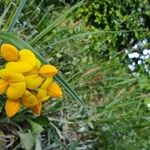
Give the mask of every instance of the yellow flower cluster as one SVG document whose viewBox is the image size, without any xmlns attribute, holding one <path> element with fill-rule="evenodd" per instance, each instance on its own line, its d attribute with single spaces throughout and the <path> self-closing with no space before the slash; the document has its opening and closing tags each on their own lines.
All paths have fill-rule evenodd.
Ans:
<svg viewBox="0 0 150 150">
<path fill-rule="evenodd" d="M 0 49 L 1 57 L 3 57 L 7 62 L 4 68 L 0 70 L 0 95 L 5 94 L 6 94 L 7 98 L 5 106 L 6 113 L 8 117 L 12 117 L 20 110 L 21 106 L 28 108 L 38 115 L 40 115 L 42 106 L 42 103 L 53 97 L 58 98 L 62 96 L 62 92 L 60 88 L 57 83 L 53 81 L 53 77 L 55 76 L 58 71 L 54 66 L 49 64 L 43 65 L 41 65 L 41 63 L 36 57 L 33 52 L 27 49 L 23 49 L 19 51 L 16 47 L 10 44 L 2 44 Z"/>
</svg>

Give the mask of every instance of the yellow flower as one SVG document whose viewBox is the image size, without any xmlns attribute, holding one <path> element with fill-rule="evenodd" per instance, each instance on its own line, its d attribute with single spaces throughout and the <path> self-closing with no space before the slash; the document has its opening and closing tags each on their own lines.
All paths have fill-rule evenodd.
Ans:
<svg viewBox="0 0 150 150">
<path fill-rule="evenodd" d="M 22 105 L 27 108 L 31 109 L 32 111 L 38 115 L 40 115 L 41 114 L 42 104 L 43 103 L 48 100 L 48 99 L 53 97 L 58 98 L 62 96 L 62 92 L 60 88 L 56 82 L 53 82 L 53 78 L 56 74 L 58 71 L 55 66 L 48 64 L 41 66 L 41 62 L 37 59 L 33 52 L 27 49 L 23 49 L 19 51 L 16 47 L 10 44 L 2 44 L 1 48 L 0 49 L 1 56 L 7 61 L 8 61 L 5 66 L 5 68 L 0 70 L 0 95 L 5 94 L 6 94 L 7 98 L 5 106 L 6 113 L 8 117 L 13 117 L 20 109 Z"/>
<path fill-rule="evenodd" d="M 39 89 L 37 94 L 37 98 L 39 102 L 40 103 L 38 103 L 32 107 L 30 109 L 35 113 L 38 115 L 40 115 L 41 114 L 42 104 L 43 103 L 47 101 L 50 97 L 54 97 L 57 98 L 62 96 L 62 92 L 59 86 L 54 82 L 52 82 L 52 78 L 47 78 L 49 79 L 46 79 L 44 83 L 43 83 Z M 54 88 L 54 90 L 51 89 Z"/>
<path fill-rule="evenodd" d="M 38 100 L 38 103 L 29 109 L 33 110 L 31 111 L 38 115 L 40 115 L 41 114 L 42 104 L 43 101 L 47 101 L 49 98 L 50 97 L 46 95 L 48 94 L 43 90 L 39 89 L 39 90 L 36 96 Z"/>
<path fill-rule="evenodd" d="M 61 89 L 57 83 L 52 80 L 54 79 L 50 78 L 47 78 L 43 84 L 41 86 L 39 90 L 41 90 L 45 91 L 48 96 L 54 98 L 58 98 L 62 97 L 62 93 Z"/>
<path fill-rule="evenodd" d="M 52 78 L 58 71 L 53 65 L 47 64 L 48 65 L 44 65 L 41 67 L 37 67 L 37 66 L 33 68 L 34 69 L 30 72 L 25 74 L 25 79 L 27 84 L 27 88 L 30 89 L 34 89 L 39 87 L 45 79 L 46 78 Z"/>
<path fill-rule="evenodd" d="M 18 51 L 16 47 L 10 44 L 2 44 L 1 49 L 0 48 L 1 55 L 5 60 L 10 61 L 17 61 L 18 59 Z"/>
<path fill-rule="evenodd" d="M 33 107 L 39 104 L 40 101 L 39 100 L 36 96 L 36 95 L 31 92 L 27 90 L 26 90 L 22 96 L 21 98 L 13 100 L 11 99 L 7 99 L 5 105 L 5 110 L 8 117 L 12 117 L 20 110 L 21 106 L 22 105 L 26 107 L 31 109 Z"/>
<path fill-rule="evenodd" d="M 10 71 L 12 71 L 18 73 L 25 73 L 31 71 L 35 66 L 39 64 L 39 62 L 35 56 L 34 53 L 29 50 L 25 49 L 21 50 L 18 52 L 18 60 L 13 62 L 12 60 L 12 62 L 8 62 L 6 65 L 6 69 Z"/>
<path fill-rule="evenodd" d="M 56 98 L 58 98 L 62 97 L 62 93 L 61 89 L 57 83 L 56 82 L 52 82 L 51 85 L 50 83 L 47 89 L 47 92 L 48 96 Z"/>
<path fill-rule="evenodd" d="M 26 90 L 22 96 L 21 98 L 13 100 L 11 99 L 7 99 L 5 105 L 5 110 L 8 117 L 12 117 L 20 110 L 21 106 L 22 105 L 28 108 L 31 108 L 37 105 L 38 103 L 39 105 L 39 101 L 35 95 L 31 92 L 27 90 Z"/>
<path fill-rule="evenodd" d="M 33 52 L 27 49 L 17 50 L 17 48 L 10 44 L 2 44 L 1 49 L 0 48 L 1 55 L 5 60 L 9 61 L 6 65 L 6 69 L 12 72 L 21 73 L 25 73 L 31 71 L 35 66 L 39 64 L 39 62 L 37 58 L 36 57 Z"/>
<path fill-rule="evenodd" d="M 41 101 L 43 102 L 47 101 L 43 98 L 45 97 L 58 98 L 62 97 L 62 93 L 61 89 L 57 83 L 52 80 L 54 79 L 50 78 L 47 78 L 44 82 L 39 89 L 38 93 L 38 97 L 40 97 Z"/>
<path fill-rule="evenodd" d="M 39 101 L 35 95 L 35 94 L 32 93 L 34 92 L 31 92 L 27 90 L 26 90 L 23 95 L 22 94 L 21 101 L 22 105 L 28 108 L 32 107 L 39 103 Z"/>
<path fill-rule="evenodd" d="M 20 100 L 11 101 L 13 100 L 7 99 L 5 105 L 5 110 L 8 117 L 12 117 L 20 110 L 21 106 L 20 102 L 18 101 Z"/>
<path fill-rule="evenodd" d="M 47 78 L 44 82 L 39 89 L 37 95 L 36 93 L 37 100 L 38 98 L 38 103 L 32 107 L 30 108 L 35 114 L 40 115 L 41 114 L 42 104 L 44 102 L 48 100 L 49 98 L 48 94 L 47 96 L 47 91 L 46 90 L 48 86 L 52 81 L 52 78 Z"/>
<path fill-rule="evenodd" d="M 57 74 L 58 71 L 55 66 L 48 64 L 44 65 L 40 68 L 40 69 L 38 73 L 42 76 L 45 77 L 52 77 Z"/>
<path fill-rule="evenodd" d="M 9 71 L 5 69 L 1 69 L 3 70 L 0 70 L 0 94 L 4 94 L 6 91 L 6 94 L 8 98 L 13 100 L 17 99 L 21 97 L 25 91 L 26 87 L 26 84 L 24 76 L 22 74 L 9 72 Z"/>
</svg>

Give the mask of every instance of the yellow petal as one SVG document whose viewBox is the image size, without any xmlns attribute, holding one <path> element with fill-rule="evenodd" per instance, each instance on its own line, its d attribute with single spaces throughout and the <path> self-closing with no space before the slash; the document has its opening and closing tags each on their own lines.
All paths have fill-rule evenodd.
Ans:
<svg viewBox="0 0 150 150">
<path fill-rule="evenodd" d="M 5 110 L 8 117 L 13 117 L 20 109 L 21 105 L 18 99 L 18 101 L 13 101 L 8 99 L 6 102 L 5 106 Z"/>
<path fill-rule="evenodd" d="M 9 83 L 4 80 L 0 79 L 0 95 L 4 94 L 6 90 L 8 87 Z"/>
<path fill-rule="evenodd" d="M 4 59 L 8 61 L 17 61 L 18 59 L 18 51 L 16 47 L 10 44 L 2 44 L 1 49 L 1 54 Z"/>
<path fill-rule="evenodd" d="M 37 62 L 37 60 L 34 54 L 31 50 L 25 49 L 21 50 L 20 49 L 19 54 L 20 60 L 29 64 L 34 67 L 36 66 Z"/>
<path fill-rule="evenodd" d="M 38 74 L 39 68 L 35 66 L 31 71 L 24 73 L 25 76 L 30 76 L 31 75 Z"/>
<path fill-rule="evenodd" d="M 44 79 L 44 78 L 38 75 L 39 74 L 33 74 L 35 75 L 25 76 L 25 78 L 28 90 L 29 89 L 34 89 L 39 87 L 42 83 Z"/>
<path fill-rule="evenodd" d="M 19 98 L 24 94 L 26 87 L 26 83 L 24 82 L 19 82 L 17 83 L 10 83 L 10 84 L 6 92 L 6 94 L 9 99 L 13 99 L 14 100 Z"/>
<path fill-rule="evenodd" d="M 18 62 L 11 62 L 7 63 L 5 68 L 9 71 L 11 72 L 20 73 L 25 73 L 31 71 L 33 68 L 34 67 L 29 64 L 25 62 L 21 61 L 16 61 Z"/>
<path fill-rule="evenodd" d="M 38 91 L 37 98 L 42 102 L 44 102 L 48 100 L 49 98 L 48 94 L 47 96 L 47 91 L 45 90 L 39 89 Z"/>
<path fill-rule="evenodd" d="M 56 82 L 52 82 L 49 86 L 48 85 L 47 92 L 50 97 L 56 97 L 57 98 L 62 97 L 62 93 L 61 89 Z"/>
<path fill-rule="evenodd" d="M 40 116 L 42 107 L 42 103 L 41 102 L 36 105 L 30 108 L 34 113 Z"/>
<path fill-rule="evenodd" d="M 40 68 L 39 73 L 41 75 L 45 77 L 53 77 L 58 71 L 56 67 L 52 65 L 48 64 L 46 65 L 44 65 Z"/>
<path fill-rule="evenodd" d="M 15 73 L 11 72 L 6 69 L 2 69 L 1 71 L 0 69 L 0 77 L 5 80 L 12 83 L 25 81 L 25 79 L 23 75 L 19 73 Z"/>
<path fill-rule="evenodd" d="M 40 89 L 46 90 L 51 82 L 52 82 L 52 78 L 47 78 L 41 86 Z"/>
<path fill-rule="evenodd" d="M 27 90 L 26 90 L 22 97 L 22 100 L 21 101 L 24 106 L 28 108 L 32 107 L 36 105 L 40 102 L 36 97 L 34 94 Z"/>
</svg>

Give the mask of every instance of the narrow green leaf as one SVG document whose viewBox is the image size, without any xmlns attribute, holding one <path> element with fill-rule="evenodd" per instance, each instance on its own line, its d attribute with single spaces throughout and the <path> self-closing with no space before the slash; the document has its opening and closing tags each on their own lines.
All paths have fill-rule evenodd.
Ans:
<svg viewBox="0 0 150 150">
<path fill-rule="evenodd" d="M 31 120 L 28 120 L 32 128 L 32 132 L 34 135 L 38 135 L 42 133 L 41 132 L 45 129 L 41 126 L 43 125 L 38 124 Z"/>
<path fill-rule="evenodd" d="M 64 14 L 60 15 L 60 17 L 59 17 L 45 29 L 34 38 L 31 40 L 30 39 L 30 44 L 33 45 L 34 45 L 40 41 L 42 39 L 51 31 L 52 31 L 53 28 L 58 26 L 59 24 L 63 22 L 66 17 L 74 10 L 82 5 L 83 1 L 82 1 L 78 3 L 65 12 Z"/>
<path fill-rule="evenodd" d="M 42 150 L 41 141 L 41 135 L 35 135 L 35 150 Z"/>
<path fill-rule="evenodd" d="M 4 19 L 10 8 L 12 4 L 12 2 L 10 3 L 9 4 L 6 8 L 3 13 L 0 17 L 0 28 L 2 24 Z"/>
<path fill-rule="evenodd" d="M 15 3 L 13 3 L 13 7 L 10 12 L 9 10 L 9 14 L 10 13 L 8 18 L 7 18 L 3 28 L 3 29 L 1 30 L 6 32 L 8 29 L 8 27 L 12 21 L 12 19 L 16 11 L 17 7 L 18 4 L 19 6 L 19 1 L 21 0 L 15 0 Z M 9 3 L 8 1 L 7 3 Z"/>
<path fill-rule="evenodd" d="M 18 38 L 13 34 L 9 33 L 5 33 L 0 31 L 0 39 L 4 40 L 16 46 L 20 49 L 25 48 L 32 50 L 35 54 L 44 64 L 48 64 L 49 62 L 46 61 L 44 57 L 39 54 L 36 50 L 32 48 L 29 44 L 22 40 Z M 87 114 L 87 108 L 83 101 L 82 100 L 78 95 L 68 83 L 58 74 L 55 77 L 55 79 L 59 84 L 63 86 L 66 91 L 77 101 L 78 101 L 85 110 Z"/>
<path fill-rule="evenodd" d="M 0 130 L 0 137 L 1 137 L 0 141 L 0 145 L 1 149 L 5 149 L 6 147 L 6 143 L 8 143 L 4 140 L 2 140 L 2 137 L 6 136 L 5 135 L 1 129 Z"/>
<path fill-rule="evenodd" d="M 51 9 L 49 8 L 42 18 L 41 17 L 41 21 L 40 19 L 38 23 L 35 27 L 36 30 L 41 24 L 41 22 L 42 24 L 45 18 L 45 16 L 46 18 L 49 13 Z"/>
<path fill-rule="evenodd" d="M 91 35 L 107 34 L 116 34 L 114 33 L 118 34 L 121 33 L 125 33 L 136 32 L 134 31 L 139 32 L 146 32 L 146 30 L 133 30 L 125 31 L 127 30 L 121 31 L 107 31 L 101 30 L 103 31 L 91 32 L 80 33 L 72 35 L 69 37 L 63 39 L 59 39 L 59 40 L 54 42 L 49 45 L 49 46 L 53 46 L 58 45 L 62 43 L 67 42 L 70 40 L 78 39 L 79 40 L 81 38 L 87 37 Z M 43 42 L 44 43 L 50 40 L 50 38 L 46 38 Z"/>
<path fill-rule="evenodd" d="M 27 0 L 21 0 L 18 7 L 17 6 L 16 12 L 15 12 L 12 20 L 7 30 L 7 32 L 11 32 L 13 29 L 19 17 L 21 12 L 24 7 Z"/>
<path fill-rule="evenodd" d="M 86 106 L 84 102 L 82 100 L 78 95 L 66 81 L 58 74 L 55 76 L 55 80 L 59 82 L 66 90 L 69 94 L 77 100 L 78 100 L 78 102 L 82 105 L 86 112 L 88 111 Z"/>
</svg>

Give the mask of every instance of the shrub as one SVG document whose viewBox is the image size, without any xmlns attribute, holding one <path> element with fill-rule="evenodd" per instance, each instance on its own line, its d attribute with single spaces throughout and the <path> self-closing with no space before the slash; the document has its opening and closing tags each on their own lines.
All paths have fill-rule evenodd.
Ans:
<svg viewBox="0 0 150 150">
<path fill-rule="evenodd" d="M 82 19 L 86 22 L 87 26 L 95 30 L 105 31 L 102 38 L 100 37 L 103 35 L 94 37 L 94 41 L 98 43 L 95 49 L 98 49 L 98 51 L 102 50 L 103 52 L 106 50 L 110 51 L 115 50 L 119 51 L 129 46 L 133 45 L 140 39 L 147 38 L 150 34 L 145 31 L 149 31 L 150 27 L 149 23 L 150 19 L 150 6 L 148 0 L 134 0 L 132 1 L 128 0 L 124 1 L 104 0 L 103 1 L 97 0 L 89 0 L 82 6 L 84 7 L 79 8 L 76 13 L 76 18 L 78 19 Z M 114 32 L 107 32 L 109 31 L 116 31 Z M 112 34 L 110 35 L 108 37 L 108 34 Z M 101 49 L 100 47 L 105 47 Z M 98 42 L 101 41 L 101 43 Z"/>
</svg>

